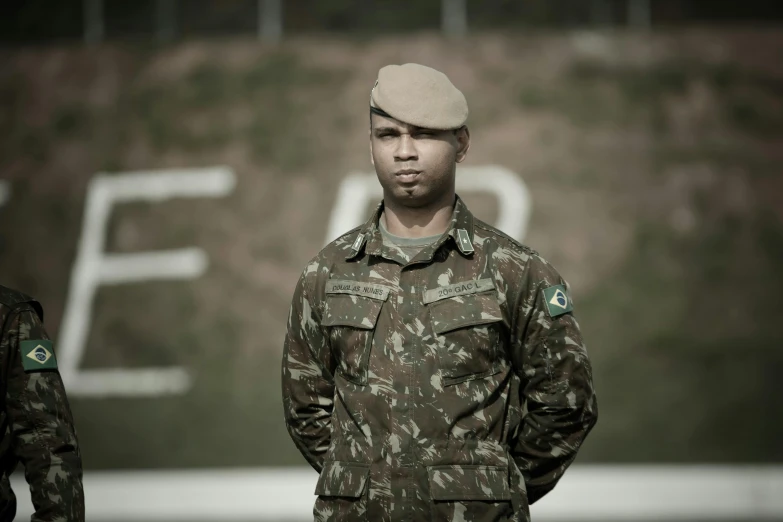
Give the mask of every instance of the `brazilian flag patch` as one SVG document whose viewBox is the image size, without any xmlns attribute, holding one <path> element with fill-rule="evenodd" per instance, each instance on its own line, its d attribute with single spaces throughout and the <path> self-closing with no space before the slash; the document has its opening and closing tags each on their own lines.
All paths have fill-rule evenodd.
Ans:
<svg viewBox="0 0 783 522">
<path fill-rule="evenodd" d="M 45 370 L 52 370 L 57 369 L 57 363 L 53 349 L 53 343 L 49 340 L 25 340 L 20 343 L 23 367 L 26 372 L 31 372 Z"/>
<path fill-rule="evenodd" d="M 572 311 L 572 304 L 564 285 L 555 285 L 544 289 L 544 297 L 549 315 L 552 318 L 559 316 Z"/>
</svg>

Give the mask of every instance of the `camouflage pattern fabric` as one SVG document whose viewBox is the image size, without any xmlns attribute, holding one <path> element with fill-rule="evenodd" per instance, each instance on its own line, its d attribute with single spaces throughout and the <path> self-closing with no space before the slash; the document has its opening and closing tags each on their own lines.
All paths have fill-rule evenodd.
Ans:
<svg viewBox="0 0 783 522">
<path fill-rule="evenodd" d="M 282 363 L 284 413 L 289 433 L 304 457 L 319 473 L 314 514 L 317 521 L 393 520 L 496 521 L 530 521 L 528 506 L 550 491 L 562 476 L 598 417 L 590 365 L 578 325 L 571 311 L 566 283 L 540 255 L 473 217 L 458 197 L 449 228 L 434 244 L 425 247 L 407 263 L 399 251 L 384 244 L 378 226 L 382 205 L 367 223 L 332 242 L 307 265 L 294 291 Z"/>
<path fill-rule="evenodd" d="M 15 518 L 16 498 L 10 487 L 9 477 L 19 461 L 23 464 L 26 479 L 29 484 L 35 512 L 31 522 L 80 522 L 85 520 L 81 459 L 71 413 L 62 380 L 56 368 L 56 359 L 42 321 L 42 309 L 38 303 L 21 293 L 0 286 L 0 328 L 3 328 L 0 343 L 0 387 L 3 392 L 0 413 L 0 431 L 2 438 L 0 445 L 0 522 L 9 522 Z M 28 353 L 27 357 L 39 355 L 37 361 L 24 361 L 24 345 L 37 346 L 41 353 Z"/>
</svg>

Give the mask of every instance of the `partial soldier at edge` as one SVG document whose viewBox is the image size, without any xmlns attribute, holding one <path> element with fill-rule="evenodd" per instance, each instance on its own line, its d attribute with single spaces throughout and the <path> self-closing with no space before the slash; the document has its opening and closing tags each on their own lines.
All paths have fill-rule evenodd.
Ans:
<svg viewBox="0 0 783 522">
<path fill-rule="evenodd" d="M 17 504 L 15 495 L 10 486 L 9 477 L 19 462 L 23 465 L 35 511 L 31 522 L 83 522 L 85 518 L 81 458 L 70 407 L 58 369 L 54 347 L 43 326 L 43 309 L 37 301 L 17 291 L 0 286 L 0 398 L 0 434 L 0 522 L 14 521 Z"/>
</svg>

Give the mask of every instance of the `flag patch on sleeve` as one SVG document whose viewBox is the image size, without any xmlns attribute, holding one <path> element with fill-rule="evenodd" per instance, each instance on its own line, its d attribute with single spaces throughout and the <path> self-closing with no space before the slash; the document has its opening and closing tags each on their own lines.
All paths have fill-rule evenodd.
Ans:
<svg viewBox="0 0 783 522">
<path fill-rule="evenodd" d="M 26 372 L 57 369 L 57 363 L 53 348 L 53 343 L 49 340 L 25 340 L 20 343 L 23 367 Z"/>
<path fill-rule="evenodd" d="M 544 289 L 544 297 L 549 315 L 552 319 L 558 316 L 572 311 L 572 304 L 565 287 L 562 285 L 555 285 Z"/>
</svg>

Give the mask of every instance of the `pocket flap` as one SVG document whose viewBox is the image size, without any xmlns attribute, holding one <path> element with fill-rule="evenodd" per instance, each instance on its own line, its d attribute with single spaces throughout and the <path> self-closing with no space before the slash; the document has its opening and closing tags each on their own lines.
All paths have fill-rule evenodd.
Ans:
<svg viewBox="0 0 783 522">
<path fill-rule="evenodd" d="M 367 484 L 370 468 L 368 464 L 355 463 L 339 461 L 328 461 L 321 472 L 316 487 L 315 494 L 322 496 L 333 496 L 355 498 L 361 497 Z"/>
<path fill-rule="evenodd" d="M 502 501 L 511 499 L 508 477 L 508 468 L 501 466 L 463 465 L 428 466 L 430 490 L 433 500 L 455 501 L 466 500 L 480 500 L 487 501 L 498 500 Z"/>
<path fill-rule="evenodd" d="M 433 329 L 437 335 L 463 327 L 503 321 L 503 315 L 495 293 L 487 293 L 445 299 L 429 305 Z"/>
<path fill-rule="evenodd" d="M 360 329 L 374 329 L 379 314 L 384 301 L 350 294 L 331 294 L 326 297 L 324 314 L 322 320 L 322 326 L 348 326 Z"/>
</svg>

